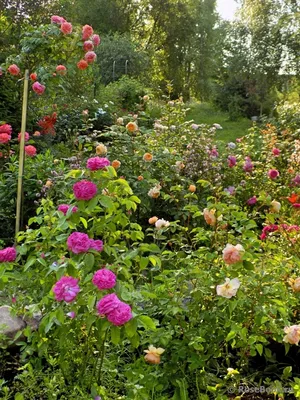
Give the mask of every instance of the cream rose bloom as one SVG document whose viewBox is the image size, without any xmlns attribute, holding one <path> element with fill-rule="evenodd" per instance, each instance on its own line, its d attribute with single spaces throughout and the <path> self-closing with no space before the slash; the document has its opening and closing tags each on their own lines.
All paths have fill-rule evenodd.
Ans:
<svg viewBox="0 0 300 400">
<path fill-rule="evenodd" d="M 221 285 L 217 285 L 216 289 L 217 293 L 217 295 L 227 298 L 230 298 L 236 295 L 237 291 L 240 286 L 240 282 L 239 279 L 235 278 L 231 280 L 229 278 L 225 278 L 225 283 Z"/>
</svg>

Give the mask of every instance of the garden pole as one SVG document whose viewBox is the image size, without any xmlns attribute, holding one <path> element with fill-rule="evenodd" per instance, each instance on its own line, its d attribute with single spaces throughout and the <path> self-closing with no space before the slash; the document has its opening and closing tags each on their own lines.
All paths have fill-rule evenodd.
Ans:
<svg viewBox="0 0 300 400">
<path fill-rule="evenodd" d="M 20 229 L 21 219 L 21 213 L 23 185 L 24 165 L 24 157 L 25 139 L 26 123 L 27 111 L 28 93 L 29 73 L 29 69 L 25 70 L 24 84 L 23 95 L 22 114 L 21 133 L 21 137 L 19 151 L 19 166 L 18 179 L 17 194 L 16 215 L 15 235 L 16 237 Z"/>
</svg>

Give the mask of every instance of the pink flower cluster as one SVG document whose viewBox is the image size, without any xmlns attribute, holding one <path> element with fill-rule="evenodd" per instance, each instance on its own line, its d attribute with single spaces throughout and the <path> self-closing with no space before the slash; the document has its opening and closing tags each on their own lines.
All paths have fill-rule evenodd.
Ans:
<svg viewBox="0 0 300 400">
<path fill-rule="evenodd" d="M 263 240 L 267 238 L 268 234 L 279 230 L 283 230 L 287 232 L 296 232 L 300 230 L 300 226 L 296 225 L 292 225 L 282 224 L 278 225 L 274 224 L 271 224 L 264 227 L 260 236 L 260 239 Z"/>
<path fill-rule="evenodd" d="M 74 195 L 77 200 L 89 200 L 93 198 L 97 193 L 97 185 L 92 182 L 85 180 L 83 180 L 78 182 L 73 185 L 73 191 Z"/>
<path fill-rule="evenodd" d="M 110 289 L 114 287 L 116 283 L 116 275 L 111 271 L 105 268 L 97 271 L 95 273 L 92 280 L 93 284 L 100 290 Z"/>
<path fill-rule="evenodd" d="M 35 156 L 37 151 L 35 147 L 31 145 L 27 145 L 29 146 L 25 146 L 25 152 L 27 156 L 31 157 Z"/>
<path fill-rule="evenodd" d="M 94 34 L 93 28 L 89 25 L 84 25 L 82 28 L 82 40 L 84 40 L 83 47 L 84 52 L 86 53 L 84 57 L 84 59 L 82 59 L 77 63 L 77 67 L 82 70 L 86 69 L 88 66 L 88 64 L 92 63 L 96 60 L 97 56 L 95 52 L 93 51 L 95 46 L 99 45 L 101 41 L 101 40 L 99 36 L 100 35 Z"/>
<path fill-rule="evenodd" d="M 87 234 L 79 232 L 74 232 L 68 237 L 67 241 L 67 245 L 69 250 L 76 254 L 88 252 L 91 248 L 97 251 L 102 251 L 103 249 L 103 242 L 100 240 L 94 240 L 89 238 Z"/>
<path fill-rule="evenodd" d="M 57 281 L 53 288 L 53 291 L 55 295 L 55 299 L 58 301 L 64 301 L 68 303 L 72 302 L 76 297 L 80 290 L 78 283 L 78 279 L 76 279 L 72 277 L 67 276 L 63 276 L 59 281 Z"/>
<path fill-rule="evenodd" d="M 17 254 L 17 253 L 14 247 L 7 247 L 7 248 L 0 250 L 0 263 L 7 262 L 11 262 L 15 261 Z"/>
<path fill-rule="evenodd" d="M 120 326 L 124 324 L 134 317 L 132 315 L 131 307 L 127 304 L 121 301 L 116 295 L 117 294 L 112 293 L 104 296 L 97 304 L 97 308 L 99 315 L 105 315 L 110 323 L 116 326 Z"/>
<path fill-rule="evenodd" d="M 228 156 L 228 166 L 231 168 L 235 166 L 237 162 L 237 160 L 235 156 Z"/>
<path fill-rule="evenodd" d="M 104 169 L 105 167 L 110 165 L 110 161 L 106 158 L 94 157 L 87 160 L 87 168 L 93 171 L 99 170 L 100 169 Z"/>
<path fill-rule="evenodd" d="M 12 128 L 11 126 L 7 124 L 4 124 L 0 126 L 0 144 L 4 144 L 8 143 L 11 139 Z"/>
<path fill-rule="evenodd" d="M 247 156 L 245 159 L 245 164 L 244 162 L 243 170 L 246 172 L 252 172 L 253 168 L 254 167 L 250 157 Z"/>
<path fill-rule="evenodd" d="M 64 212 L 62 213 L 65 215 L 66 215 L 70 207 L 72 207 L 72 212 L 74 213 L 78 211 L 78 208 L 76 206 L 72 206 L 67 204 L 62 204 L 58 206 L 58 211 Z"/>
</svg>

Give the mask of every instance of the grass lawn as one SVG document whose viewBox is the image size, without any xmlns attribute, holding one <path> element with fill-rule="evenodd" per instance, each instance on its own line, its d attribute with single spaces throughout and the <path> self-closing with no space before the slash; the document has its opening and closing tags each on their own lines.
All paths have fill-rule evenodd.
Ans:
<svg viewBox="0 0 300 400">
<path fill-rule="evenodd" d="M 230 121 L 227 113 L 215 109 L 212 104 L 206 103 L 193 103 L 189 106 L 190 110 L 187 115 L 188 120 L 194 120 L 195 123 L 200 124 L 202 123 L 212 125 L 214 122 L 219 124 L 224 128 L 221 130 L 216 130 L 216 139 L 222 140 L 226 142 L 235 142 L 236 138 L 240 137 L 246 134 L 248 129 L 252 126 L 252 122 L 246 118 L 242 118 L 237 121 Z"/>
</svg>

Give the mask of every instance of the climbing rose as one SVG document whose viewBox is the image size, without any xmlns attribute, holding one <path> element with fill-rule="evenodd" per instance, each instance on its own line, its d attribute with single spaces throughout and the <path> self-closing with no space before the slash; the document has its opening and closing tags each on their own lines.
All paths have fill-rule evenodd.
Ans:
<svg viewBox="0 0 300 400">
<path fill-rule="evenodd" d="M 8 67 L 8 71 L 11 75 L 15 76 L 19 75 L 20 71 L 20 68 L 15 64 L 13 64 Z"/>
<path fill-rule="evenodd" d="M 97 57 L 96 53 L 92 51 L 88 51 L 85 55 L 85 57 L 84 57 L 87 62 L 90 63 L 94 62 L 95 61 Z"/>
<path fill-rule="evenodd" d="M 51 23 L 55 24 L 59 24 L 59 25 L 67 21 L 62 17 L 54 15 L 51 18 Z"/>
<path fill-rule="evenodd" d="M 17 254 L 17 253 L 14 247 L 7 247 L 7 248 L 0 250 L 0 263 L 3 262 L 11 262 L 15 261 Z"/>
<path fill-rule="evenodd" d="M 87 160 L 87 168 L 93 171 L 100 170 L 98 169 L 103 169 L 108 166 L 110 165 L 110 161 L 106 158 L 94 157 Z"/>
<path fill-rule="evenodd" d="M 30 78 L 32 81 L 36 81 L 37 79 L 37 74 L 36 73 L 32 73 L 30 74 Z"/>
<path fill-rule="evenodd" d="M 100 36 L 96 34 L 94 34 L 93 36 L 92 34 L 91 40 L 92 40 L 94 45 L 97 46 L 100 44 L 101 40 Z"/>
<path fill-rule="evenodd" d="M 40 95 L 42 95 L 44 92 L 46 88 L 46 87 L 38 82 L 35 82 L 32 86 L 33 91 L 37 94 Z"/>
<path fill-rule="evenodd" d="M 73 192 L 77 200 L 89 200 L 93 198 L 97 193 L 97 185 L 92 182 L 85 180 L 83 180 L 78 182 L 73 185 Z"/>
<path fill-rule="evenodd" d="M 161 360 L 160 361 L 160 356 L 164 353 L 165 349 L 161 348 L 156 348 L 152 345 L 151 344 L 148 348 L 148 350 L 144 350 L 145 353 L 147 353 L 144 357 L 144 358 L 148 363 L 153 364 L 159 364 Z"/>
<path fill-rule="evenodd" d="M 97 271 L 96 271 L 92 279 L 92 283 L 100 290 L 110 289 L 114 287 L 116 283 L 116 275 L 111 271 L 107 269 L 102 269 Z"/>
<path fill-rule="evenodd" d="M 92 27 L 88 25 L 84 25 L 82 28 L 82 39 L 85 40 L 89 39 L 93 34 L 93 32 L 94 32 Z"/>
<path fill-rule="evenodd" d="M 35 147 L 31 145 L 27 145 L 29 146 L 25 146 L 25 151 L 26 155 L 32 157 L 36 155 L 37 151 Z"/>
<path fill-rule="evenodd" d="M 61 25 L 61 29 L 60 29 L 62 33 L 66 35 L 67 34 L 73 33 L 72 32 L 72 24 L 67 22 L 63 22 Z"/>
<path fill-rule="evenodd" d="M 28 132 L 25 132 L 25 142 L 27 142 L 29 140 L 30 136 Z M 20 143 L 21 139 L 21 133 L 19 133 L 18 136 L 18 140 Z"/>
<path fill-rule="evenodd" d="M 0 144 L 4 144 L 8 143 L 11 138 L 11 136 L 9 134 L 5 133 L 0 133 Z"/>
<path fill-rule="evenodd" d="M 90 248 L 90 239 L 87 234 L 79 232 L 74 232 L 68 237 L 67 241 L 67 245 L 69 250 L 76 254 L 88 252 Z"/>
<path fill-rule="evenodd" d="M 97 310 L 100 315 L 106 315 L 114 310 L 118 306 L 121 301 L 119 299 L 116 295 L 117 294 L 112 293 L 104 296 L 98 301 L 96 306 Z"/>
<path fill-rule="evenodd" d="M 274 169 L 270 169 L 272 170 L 269 170 L 268 174 L 269 178 L 274 180 L 275 179 L 279 176 L 279 174 L 278 170 Z"/>
<path fill-rule="evenodd" d="M 240 282 L 237 278 L 230 280 L 229 278 L 225 278 L 225 283 L 221 285 L 217 285 L 216 289 L 217 293 L 217 295 L 227 298 L 230 298 L 236 295 L 237 291 L 240 286 Z"/>
<path fill-rule="evenodd" d="M 68 303 L 72 302 L 76 297 L 80 289 L 78 285 L 78 279 L 76 279 L 72 277 L 67 276 L 63 276 L 59 281 L 57 281 L 53 288 L 53 291 L 55 295 L 55 299 L 58 301 L 64 301 Z"/>
<path fill-rule="evenodd" d="M 86 70 L 84 69 L 88 68 L 88 63 L 84 60 L 83 59 L 81 60 L 77 63 L 77 67 L 81 70 Z"/>
<path fill-rule="evenodd" d="M 11 135 L 12 131 L 12 129 L 11 125 L 7 124 L 4 124 L 0 126 L 0 133 L 5 133 L 9 135 Z"/>
<path fill-rule="evenodd" d="M 86 52 L 90 51 L 94 49 L 94 45 L 92 41 L 90 40 L 86 41 L 85 41 L 83 45 L 83 48 L 85 52 Z"/>
<path fill-rule="evenodd" d="M 120 301 L 115 309 L 108 313 L 107 318 L 109 322 L 116 326 L 120 326 L 123 325 L 131 319 L 133 318 L 132 312 L 131 311 L 131 307 L 127 304 Z"/>
<path fill-rule="evenodd" d="M 291 325 L 293 326 L 285 327 L 284 329 L 284 333 L 286 333 L 286 334 L 283 339 L 284 342 L 291 344 L 298 344 L 300 340 L 300 325 Z"/>
<path fill-rule="evenodd" d="M 58 65 L 56 68 L 56 72 L 60 75 L 65 75 L 67 71 L 67 68 L 63 65 Z"/>
<path fill-rule="evenodd" d="M 235 246 L 234 246 L 231 244 L 227 244 L 225 248 L 223 250 L 223 259 L 226 264 L 234 264 L 240 261 L 241 261 L 244 250 L 243 246 L 239 244 Z"/>
<path fill-rule="evenodd" d="M 71 206 L 67 204 L 62 204 L 58 206 L 58 211 L 64 212 L 62 213 L 65 215 L 66 215 L 70 207 L 72 207 L 72 211 L 73 213 L 78 211 L 78 208 L 75 206 Z"/>
</svg>

